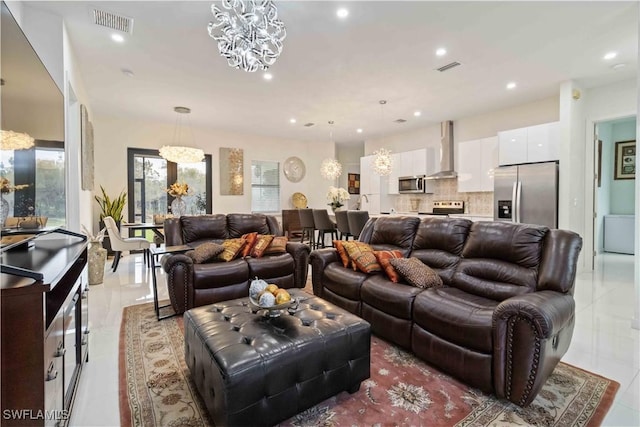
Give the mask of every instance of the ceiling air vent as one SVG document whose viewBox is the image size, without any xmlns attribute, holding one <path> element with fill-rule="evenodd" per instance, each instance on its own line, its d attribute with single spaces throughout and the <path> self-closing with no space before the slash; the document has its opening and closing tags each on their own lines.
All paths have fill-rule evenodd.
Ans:
<svg viewBox="0 0 640 427">
<path fill-rule="evenodd" d="M 315 125 L 315 123 L 310 122 L 305 124 L 304 123 L 304 127 L 311 127 Z"/>
<path fill-rule="evenodd" d="M 133 26 L 133 19 L 128 17 L 96 9 L 93 9 L 93 19 L 95 24 L 98 25 L 127 33 L 132 34 Z"/>
<path fill-rule="evenodd" d="M 394 120 L 395 123 L 401 124 L 406 122 L 408 120 L 402 119 L 401 118 L 399 119 Z"/>
<path fill-rule="evenodd" d="M 442 72 L 447 71 L 451 69 L 461 65 L 459 62 L 455 61 L 436 69 L 438 71 Z"/>
</svg>

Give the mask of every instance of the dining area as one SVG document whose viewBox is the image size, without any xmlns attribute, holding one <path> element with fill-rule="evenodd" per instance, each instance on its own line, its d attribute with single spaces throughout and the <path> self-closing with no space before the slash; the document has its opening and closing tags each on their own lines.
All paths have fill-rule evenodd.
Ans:
<svg viewBox="0 0 640 427">
<path fill-rule="evenodd" d="M 333 240 L 357 240 L 364 226 L 369 219 L 369 211 L 353 210 L 337 210 L 331 214 L 325 209 L 299 208 L 301 209 L 282 209 L 282 227 L 284 235 L 293 241 L 297 241 L 308 244 L 312 250 L 333 246 Z"/>
</svg>

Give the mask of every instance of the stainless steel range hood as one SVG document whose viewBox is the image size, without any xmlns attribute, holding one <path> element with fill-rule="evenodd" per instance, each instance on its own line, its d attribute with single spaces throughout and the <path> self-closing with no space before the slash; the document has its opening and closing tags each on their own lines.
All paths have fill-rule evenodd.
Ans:
<svg viewBox="0 0 640 427">
<path fill-rule="evenodd" d="M 441 123 L 441 134 L 440 157 L 440 172 L 427 176 L 426 179 L 432 180 L 457 178 L 457 174 L 454 170 L 454 152 L 453 129 L 453 121 L 445 121 Z"/>
</svg>

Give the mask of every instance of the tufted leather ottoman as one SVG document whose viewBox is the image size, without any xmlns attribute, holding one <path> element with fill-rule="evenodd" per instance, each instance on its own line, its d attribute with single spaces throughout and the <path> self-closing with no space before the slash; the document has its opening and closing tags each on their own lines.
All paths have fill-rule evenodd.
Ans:
<svg viewBox="0 0 640 427">
<path fill-rule="evenodd" d="M 285 312 L 279 317 L 267 318 L 258 313 L 252 313 L 247 298 L 231 300 L 189 310 L 184 315 L 185 343 L 185 359 L 197 388 L 217 426 L 266 425 L 276 424 L 342 391 L 357 392 L 360 382 L 370 377 L 370 326 L 367 322 L 328 302 L 299 290 L 291 289 L 290 293 L 301 301 L 297 310 L 292 316 Z"/>
</svg>

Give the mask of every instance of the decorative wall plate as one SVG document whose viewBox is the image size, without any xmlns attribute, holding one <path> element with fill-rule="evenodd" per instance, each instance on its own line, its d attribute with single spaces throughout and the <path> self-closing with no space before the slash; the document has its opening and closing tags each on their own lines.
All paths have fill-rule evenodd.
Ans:
<svg viewBox="0 0 640 427">
<path fill-rule="evenodd" d="M 299 158 L 295 156 L 291 156 L 285 160 L 283 168 L 284 174 L 287 179 L 292 182 L 298 182 L 302 180 L 306 173 L 306 169 L 303 161 Z"/>
<path fill-rule="evenodd" d="M 306 197 L 303 193 L 297 192 L 292 195 L 292 200 L 294 208 L 302 209 L 307 208 L 308 202 Z"/>
</svg>

